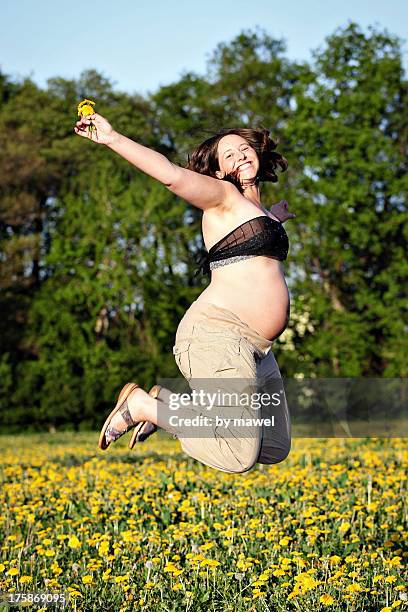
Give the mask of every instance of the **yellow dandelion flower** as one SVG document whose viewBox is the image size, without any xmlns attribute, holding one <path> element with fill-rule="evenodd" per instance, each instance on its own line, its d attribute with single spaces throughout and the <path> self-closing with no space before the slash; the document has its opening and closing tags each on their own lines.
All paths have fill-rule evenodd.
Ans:
<svg viewBox="0 0 408 612">
<path fill-rule="evenodd" d="M 32 577 L 27 575 L 23 575 L 25 576 L 21 576 L 19 580 L 20 582 L 20 584 L 27 584 L 31 582 L 32 582 Z"/>
<path fill-rule="evenodd" d="M 92 584 L 93 580 L 93 579 L 92 575 L 86 575 L 82 577 L 82 581 L 84 585 Z"/>
<path fill-rule="evenodd" d="M 11 568 L 7 573 L 7 575 L 12 576 L 14 576 L 18 574 L 19 572 L 20 571 L 16 568 Z"/>
<path fill-rule="evenodd" d="M 5 570 L 5 565 L 2 563 L 0 563 L 0 573 L 4 572 Z"/>
<path fill-rule="evenodd" d="M 81 543 L 76 536 L 71 536 L 68 541 L 68 546 L 73 549 L 76 549 L 81 547 Z"/>
<path fill-rule="evenodd" d="M 128 580 L 128 576 L 126 575 L 122 575 L 124 576 L 116 576 L 114 579 L 115 583 L 119 584 Z"/>
<path fill-rule="evenodd" d="M 347 592 L 352 593 L 362 592 L 363 590 L 363 589 L 360 584 L 356 583 L 355 583 L 348 585 L 345 589 Z"/>
<path fill-rule="evenodd" d="M 327 594 L 324 594 L 320 597 L 319 602 L 325 605 L 333 605 L 334 601 L 334 599 L 331 595 Z"/>
<path fill-rule="evenodd" d="M 401 563 L 400 563 L 402 558 L 400 556 L 396 556 L 392 558 L 389 563 L 390 566 L 394 566 L 397 567 L 401 565 Z"/>
<path fill-rule="evenodd" d="M 78 104 L 78 116 L 82 117 L 86 117 L 94 114 L 93 106 L 95 105 L 95 101 L 85 99 Z M 91 122 L 88 127 L 89 132 L 96 131 L 96 126 Z M 112 515 L 111 520 L 119 519 L 121 517 L 118 515 Z"/>
<path fill-rule="evenodd" d="M 91 100 L 85 99 L 79 103 L 78 106 L 78 116 L 83 117 L 93 114 L 94 112 L 93 106 L 95 105 L 95 102 Z"/>
</svg>

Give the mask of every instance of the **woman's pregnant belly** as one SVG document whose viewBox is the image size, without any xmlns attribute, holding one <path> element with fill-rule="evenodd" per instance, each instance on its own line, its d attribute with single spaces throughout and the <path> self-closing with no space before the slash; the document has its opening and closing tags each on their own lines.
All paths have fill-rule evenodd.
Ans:
<svg viewBox="0 0 408 612">
<path fill-rule="evenodd" d="M 209 302 L 230 310 L 236 314 L 239 318 L 265 338 L 273 340 L 283 333 L 288 323 L 290 312 L 290 302 L 289 293 L 283 273 L 283 265 L 278 261 L 266 256 L 260 256 L 221 267 L 213 270 L 210 285 L 202 292 L 197 301 Z"/>
</svg>

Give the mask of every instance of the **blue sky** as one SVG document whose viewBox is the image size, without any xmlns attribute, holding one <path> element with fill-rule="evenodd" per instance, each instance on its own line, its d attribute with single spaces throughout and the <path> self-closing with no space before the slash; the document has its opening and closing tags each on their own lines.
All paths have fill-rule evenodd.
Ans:
<svg viewBox="0 0 408 612">
<path fill-rule="evenodd" d="M 76 79 L 84 69 L 95 68 L 113 83 L 116 90 L 143 94 L 157 90 L 161 85 L 176 81 L 186 69 L 203 74 L 209 56 L 219 42 L 227 42 L 244 29 L 254 29 L 258 24 L 274 37 L 286 39 L 286 54 L 290 59 L 311 60 L 311 51 L 324 43 L 324 39 L 337 28 L 345 26 L 351 20 L 356 22 L 367 32 L 367 25 L 376 26 L 402 38 L 407 38 L 408 3 L 401 0 L 307 0 L 206 0 L 202 2 L 180 0 L 143 2 L 136 0 L 99 0 L 95 2 L 68 2 L 64 0 L 10 0 L 0 5 L 0 70 L 17 80 L 29 75 L 39 86 L 46 88 L 47 78 L 57 76 Z M 407 40 L 403 45 L 405 70 L 408 65 Z"/>
</svg>

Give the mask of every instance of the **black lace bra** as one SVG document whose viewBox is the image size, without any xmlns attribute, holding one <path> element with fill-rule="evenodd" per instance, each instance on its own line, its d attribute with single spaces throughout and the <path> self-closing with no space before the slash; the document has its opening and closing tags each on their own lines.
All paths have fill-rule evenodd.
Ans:
<svg viewBox="0 0 408 612">
<path fill-rule="evenodd" d="M 287 258 L 289 243 L 287 235 L 281 222 L 275 220 L 267 216 L 258 216 L 243 223 L 228 234 L 207 251 L 203 252 L 197 259 L 198 268 L 196 275 L 201 271 L 205 274 L 209 274 L 213 268 L 256 256 L 266 255 L 281 261 Z"/>
</svg>

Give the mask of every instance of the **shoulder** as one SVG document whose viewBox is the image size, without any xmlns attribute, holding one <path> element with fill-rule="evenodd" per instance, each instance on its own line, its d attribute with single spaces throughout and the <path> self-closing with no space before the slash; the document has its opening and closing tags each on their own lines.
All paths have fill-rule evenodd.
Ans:
<svg viewBox="0 0 408 612">
<path fill-rule="evenodd" d="M 280 221 L 276 216 L 272 214 L 270 210 L 263 208 L 263 210 L 267 216 L 268 217 L 273 220 L 278 221 L 280 224 Z"/>
</svg>

